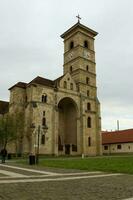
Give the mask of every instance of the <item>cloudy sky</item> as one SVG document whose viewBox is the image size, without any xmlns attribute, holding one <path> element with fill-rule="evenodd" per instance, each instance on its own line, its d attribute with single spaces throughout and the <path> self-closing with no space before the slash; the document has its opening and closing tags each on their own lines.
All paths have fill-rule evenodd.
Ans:
<svg viewBox="0 0 133 200">
<path fill-rule="evenodd" d="M 120 123 L 120 129 L 133 128 L 133 90 L 132 92 L 133 80 L 132 78 L 133 74 L 133 0 L 59 0 L 0 0 L 0 100 L 9 100 L 9 93 L 8 88 L 17 82 L 20 81 L 28 82 L 39 75 L 50 79 L 54 79 L 61 75 L 63 71 L 63 43 L 60 37 L 61 34 L 77 22 L 76 16 L 79 12 L 82 18 L 81 23 L 99 32 L 99 34 L 96 38 L 95 51 L 96 49 L 97 76 L 98 96 L 101 103 L 102 123 L 102 130 L 115 130 L 117 127 L 117 119 Z"/>
</svg>

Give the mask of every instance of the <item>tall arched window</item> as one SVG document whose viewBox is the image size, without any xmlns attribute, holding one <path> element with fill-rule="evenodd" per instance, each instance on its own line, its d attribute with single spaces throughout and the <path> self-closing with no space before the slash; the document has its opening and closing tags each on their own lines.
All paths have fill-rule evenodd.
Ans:
<svg viewBox="0 0 133 200">
<path fill-rule="evenodd" d="M 87 64 L 86 69 L 86 71 L 89 71 L 89 66 Z"/>
<path fill-rule="evenodd" d="M 67 83 L 68 82 L 64 81 L 64 86 L 65 90 L 67 87 Z"/>
<path fill-rule="evenodd" d="M 46 118 L 44 116 L 42 120 L 42 125 L 45 126 L 46 126 Z"/>
<path fill-rule="evenodd" d="M 87 77 L 86 78 L 86 84 L 89 84 L 90 79 Z"/>
<path fill-rule="evenodd" d="M 41 138 L 41 144 L 45 144 L 45 135 L 43 134 Z"/>
<path fill-rule="evenodd" d="M 45 116 L 45 111 L 43 111 L 43 116 Z"/>
<path fill-rule="evenodd" d="M 87 48 L 88 48 L 88 41 L 86 39 L 84 42 L 84 47 Z"/>
<path fill-rule="evenodd" d="M 61 145 L 61 138 L 59 134 L 58 139 L 58 144 Z"/>
<path fill-rule="evenodd" d="M 89 116 L 87 119 L 87 127 L 90 128 L 91 128 L 91 118 Z"/>
<path fill-rule="evenodd" d="M 90 111 L 91 109 L 91 104 L 89 103 L 87 103 L 87 110 Z"/>
<path fill-rule="evenodd" d="M 90 96 L 90 92 L 91 91 L 87 90 L 87 96 Z"/>
<path fill-rule="evenodd" d="M 70 72 L 72 72 L 73 68 L 72 70 L 72 66 L 70 66 Z"/>
<path fill-rule="evenodd" d="M 47 95 L 42 95 L 42 102 L 45 103 L 47 102 Z"/>
<path fill-rule="evenodd" d="M 70 89 L 73 90 L 73 83 L 70 83 Z"/>
<path fill-rule="evenodd" d="M 74 48 L 74 42 L 72 40 L 70 43 L 70 49 Z"/>
<path fill-rule="evenodd" d="M 88 146 L 91 146 L 91 137 L 88 137 Z"/>
</svg>

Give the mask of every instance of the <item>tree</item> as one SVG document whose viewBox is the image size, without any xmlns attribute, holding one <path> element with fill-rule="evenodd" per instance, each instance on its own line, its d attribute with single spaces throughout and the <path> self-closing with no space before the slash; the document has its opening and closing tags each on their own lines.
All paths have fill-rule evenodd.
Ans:
<svg viewBox="0 0 133 200">
<path fill-rule="evenodd" d="M 8 114 L 6 114 L 1 117 L 0 118 L 0 144 L 1 148 L 6 148 L 7 144 L 12 141 L 16 139 L 16 135 L 15 131 L 14 120 L 12 116 Z"/>
<path fill-rule="evenodd" d="M 16 151 L 17 155 L 21 155 L 23 151 L 23 146 L 24 130 L 24 113 L 22 112 L 15 112 L 17 113 L 13 115 L 14 127 L 14 129 L 16 137 L 15 143 L 16 145 Z"/>
<path fill-rule="evenodd" d="M 6 148 L 7 144 L 14 142 L 16 145 L 16 152 L 17 154 L 21 154 L 22 152 L 22 141 L 24 136 L 23 132 L 24 134 L 23 128 L 24 130 L 24 117 L 22 112 L 17 113 L 17 112 L 14 114 L 9 114 L 9 113 L 0 117 L 0 147 L 2 148 Z"/>
</svg>

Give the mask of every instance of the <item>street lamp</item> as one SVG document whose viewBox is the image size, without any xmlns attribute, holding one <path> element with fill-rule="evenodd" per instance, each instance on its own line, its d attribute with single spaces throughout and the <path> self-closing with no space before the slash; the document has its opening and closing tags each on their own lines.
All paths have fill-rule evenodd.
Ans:
<svg viewBox="0 0 133 200">
<path fill-rule="evenodd" d="M 38 125 L 38 126 L 35 132 L 35 144 L 36 142 L 36 133 L 37 135 L 37 145 L 36 144 L 35 146 L 35 150 L 36 160 L 36 164 L 40 163 L 39 162 L 39 153 L 40 139 L 40 135 L 42 132 L 41 130 L 43 130 L 43 133 L 44 137 L 48 129 L 47 125 L 46 124 L 42 126 Z M 32 101 L 32 107 L 36 109 L 37 108 L 38 108 L 37 102 L 36 101 Z M 35 129 L 36 128 L 34 124 L 33 124 L 32 128 Z M 37 148 L 36 150 L 36 145 L 37 147 Z"/>
<path fill-rule="evenodd" d="M 46 133 L 48 129 L 47 125 L 42 126 L 42 127 L 39 125 L 38 124 L 37 130 L 35 132 L 35 143 L 36 143 L 36 133 L 37 135 L 37 145 L 36 144 L 35 146 L 36 149 L 36 145 L 37 147 L 37 150 L 35 152 L 36 160 L 36 164 L 40 163 L 39 162 L 39 155 L 40 141 L 40 134 L 43 133 L 41 134 L 46 135 Z M 33 129 L 35 129 L 36 128 L 34 124 L 32 124 L 31 127 Z M 42 128 L 43 131 L 41 131 Z"/>
</svg>

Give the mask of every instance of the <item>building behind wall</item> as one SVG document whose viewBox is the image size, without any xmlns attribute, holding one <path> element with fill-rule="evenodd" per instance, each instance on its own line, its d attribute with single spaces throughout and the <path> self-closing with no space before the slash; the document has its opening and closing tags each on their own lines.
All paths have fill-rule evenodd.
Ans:
<svg viewBox="0 0 133 200">
<path fill-rule="evenodd" d="M 10 88 L 10 107 L 9 112 L 12 113 L 20 112 L 23 114 L 25 122 L 22 139 L 21 149 L 22 153 L 35 153 L 39 143 L 39 154 L 70 155 L 101 155 L 101 138 L 100 134 L 101 130 L 100 105 L 97 97 L 96 76 L 96 67 L 94 43 L 97 32 L 85 26 L 78 22 L 64 33 L 60 36 L 64 41 L 64 63 L 63 68 L 64 72 L 63 75 L 55 80 L 51 80 L 41 77 L 37 77 L 28 83 L 19 82 Z"/>
<path fill-rule="evenodd" d="M 107 132 L 103 132 L 102 135 L 102 144 L 103 154 L 116 154 L 129 153 L 133 153 L 133 129 L 128 129 L 126 130 L 115 131 Z"/>
</svg>

